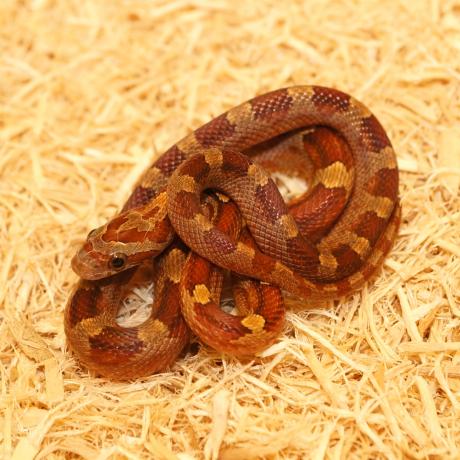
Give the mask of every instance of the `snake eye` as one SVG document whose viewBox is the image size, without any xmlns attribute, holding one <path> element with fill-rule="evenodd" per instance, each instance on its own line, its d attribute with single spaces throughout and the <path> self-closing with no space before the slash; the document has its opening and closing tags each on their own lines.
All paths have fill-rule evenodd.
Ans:
<svg viewBox="0 0 460 460">
<path fill-rule="evenodd" d="M 115 253 L 111 258 L 109 263 L 111 268 L 118 270 L 122 269 L 125 265 L 127 258 L 126 254 L 120 253 Z"/>
</svg>

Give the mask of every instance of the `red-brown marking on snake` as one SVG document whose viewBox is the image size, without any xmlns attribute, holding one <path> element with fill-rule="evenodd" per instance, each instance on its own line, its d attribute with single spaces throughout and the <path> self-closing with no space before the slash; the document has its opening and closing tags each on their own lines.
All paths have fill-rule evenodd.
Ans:
<svg viewBox="0 0 460 460">
<path fill-rule="evenodd" d="M 159 256 L 161 266 L 162 253 L 176 234 L 193 250 L 184 269 L 178 267 L 172 272 L 179 283 L 180 294 L 175 297 L 194 332 L 204 341 L 219 350 L 240 355 L 251 354 L 272 342 L 281 329 L 283 313 L 279 287 L 310 299 L 335 298 L 353 291 L 371 276 L 381 263 L 397 233 L 400 217 L 398 198 L 398 173 L 395 156 L 389 140 L 378 121 L 367 108 L 347 94 L 330 88 L 300 86 L 278 90 L 255 98 L 219 116 L 173 146 L 146 171 L 123 208 L 124 213 L 88 236 L 88 240 L 73 261 L 74 270 L 84 278 L 96 280 L 137 265 L 145 258 Z M 66 331 L 70 345 L 83 362 L 104 374 L 118 378 L 134 377 L 135 371 L 127 370 L 125 362 L 114 363 L 127 354 L 138 361 L 131 369 L 139 369 L 145 359 L 139 348 L 150 339 L 145 332 L 131 331 L 132 345 L 110 324 L 100 310 L 110 304 L 113 316 L 119 274 L 105 284 L 101 281 L 83 282 L 77 289 L 66 310 Z M 295 165 L 283 165 L 282 145 L 289 154 L 285 157 L 292 159 L 298 144 L 302 144 L 311 161 L 302 164 L 301 169 L 312 177 L 310 191 L 289 205 L 284 203 L 275 185 L 258 163 L 285 170 L 295 171 Z M 241 229 L 220 227 L 201 206 L 201 194 L 207 187 L 226 193 L 239 208 L 251 234 L 238 236 Z M 222 273 L 219 266 L 236 273 L 261 280 L 262 284 L 242 279 L 235 283 L 235 300 L 242 316 L 230 317 L 218 308 Z M 92 351 L 102 353 L 119 344 L 120 354 L 112 353 L 112 370 L 99 364 L 100 356 L 86 357 Z M 172 362 L 171 357 L 160 353 L 149 359 L 156 362 L 152 369 L 159 370 Z M 171 326 L 158 320 L 152 331 L 160 335 L 169 333 Z M 193 259 L 196 273 L 188 267 Z M 254 155 L 251 159 L 240 152 Z M 198 254 L 212 262 L 199 258 Z"/>
</svg>

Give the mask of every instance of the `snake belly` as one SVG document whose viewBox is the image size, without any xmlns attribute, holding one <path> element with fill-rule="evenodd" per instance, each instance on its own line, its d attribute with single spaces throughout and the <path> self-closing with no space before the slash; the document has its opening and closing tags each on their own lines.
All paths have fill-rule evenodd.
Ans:
<svg viewBox="0 0 460 460">
<path fill-rule="evenodd" d="M 66 308 L 66 332 L 70 346 L 84 364 L 110 377 L 129 378 L 163 369 L 172 363 L 188 340 L 188 330 L 182 319 L 201 340 L 220 351 L 242 356 L 253 354 L 274 341 L 281 330 L 284 311 L 280 288 L 311 300 L 337 298 L 355 290 L 376 272 L 395 239 L 400 220 L 398 193 L 398 170 L 394 151 L 382 126 L 366 107 L 349 95 L 334 89 L 316 86 L 298 86 L 278 90 L 259 96 L 230 110 L 194 131 L 165 152 L 141 177 L 120 214 L 102 226 L 92 231 L 72 262 L 73 270 L 84 279 L 76 289 Z M 113 325 L 124 277 L 146 260 L 157 257 L 159 270 L 179 249 L 169 249 L 177 234 L 191 251 L 180 256 L 181 261 L 166 277 L 175 279 L 174 310 L 167 318 L 148 318 L 157 325 L 145 331 L 130 331 L 130 339 Z M 309 192 L 286 205 L 267 170 L 308 171 L 311 181 Z M 221 224 L 203 206 L 203 193 L 209 189 L 218 190 L 237 207 L 243 218 L 236 232 Z M 219 309 L 222 268 L 238 274 L 234 290 L 239 316 L 230 315 Z M 300 144 L 309 160 L 293 160 L 293 144 Z M 101 349 L 111 356 L 111 369 L 99 365 Z M 163 296 L 160 286 L 154 302 L 171 304 L 171 294 Z M 126 371 L 128 357 L 131 366 L 135 371 Z M 175 346 L 168 344 L 174 336 Z M 137 344 L 129 348 L 129 340 Z"/>
</svg>

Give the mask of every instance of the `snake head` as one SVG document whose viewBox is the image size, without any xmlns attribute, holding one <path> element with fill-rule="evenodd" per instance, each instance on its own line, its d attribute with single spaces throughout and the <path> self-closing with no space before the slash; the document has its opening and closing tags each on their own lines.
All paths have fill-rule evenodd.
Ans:
<svg viewBox="0 0 460 460">
<path fill-rule="evenodd" d="M 83 245 L 72 260 L 72 270 L 83 279 L 95 280 L 107 277 L 140 264 L 149 258 L 157 256 L 169 245 L 173 238 L 174 233 L 166 212 L 166 207 L 158 199 L 160 195 L 156 199 L 144 206 L 123 212 L 104 225 L 91 231 Z"/>
<path fill-rule="evenodd" d="M 129 254 L 127 250 L 130 246 L 128 242 L 115 241 L 106 239 L 108 225 L 105 225 L 91 231 L 88 235 L 86 241 L 73 258 L 71 264 L 75 273 L 84 279 L 91 280 L 95 280 L 107 277 L 133 266 L 134 262 L 133 257 Z"/>
</svg>

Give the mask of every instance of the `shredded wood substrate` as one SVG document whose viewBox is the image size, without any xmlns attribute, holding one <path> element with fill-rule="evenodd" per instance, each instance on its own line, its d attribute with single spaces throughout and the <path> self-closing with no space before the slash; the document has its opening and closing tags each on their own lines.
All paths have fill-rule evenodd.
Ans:
<svg viewBox="0 0 460 460">
<path fill-rule="evenodd" d="M 222 459 L 460 459 L 460 0 L 387 1 L 170 0 L 1 0 L 0 7 L 0 299 L 1 394 L 0 455 L 6 459 Z M 342 300 L 314 306 L 303 300 L 289 299 L 286 329 L 273 346 L 251 361 L 242 362 L 197 344 L 167 372 L 124 384 L 99 378 L 80 366 L 66 347 L 62 314 L 77 277 L 70 268 L 70 260 L 89 230 L 109 219 L 122 205 L 142 171 L 169 146 L 216 115 L 256 95 L 293 84 L 315 84 L 336 87 L 362 100 L 379 118 L 394 144 L 401 173 L 402 224 L 398 239 L 377 277 L 360 291 Z M 148 298 L 149 292 L 139 289 L 133 295 L 131 307 Z M 141 309 L 126 320 L 139 320 Z"/>
</svg>

